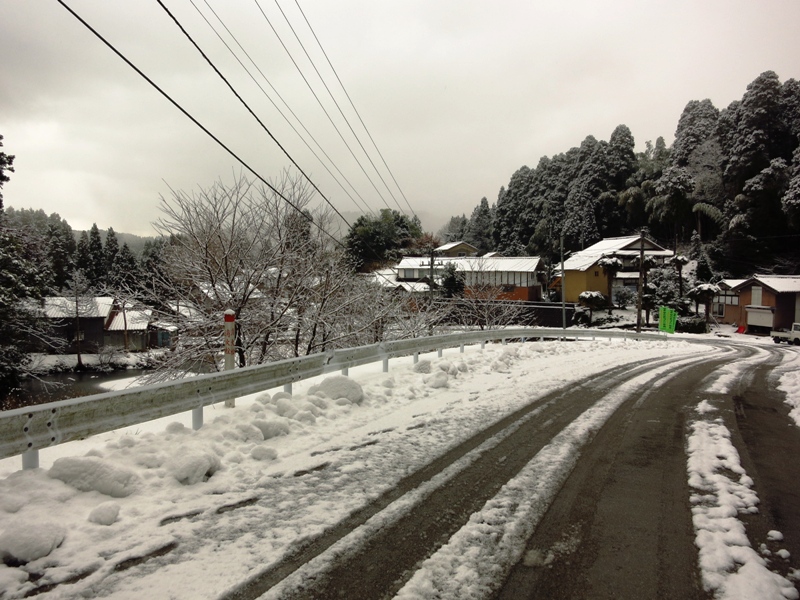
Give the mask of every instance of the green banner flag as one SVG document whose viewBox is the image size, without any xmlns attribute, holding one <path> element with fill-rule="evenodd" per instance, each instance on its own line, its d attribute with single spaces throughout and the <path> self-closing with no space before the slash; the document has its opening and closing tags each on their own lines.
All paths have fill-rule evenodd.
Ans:
<svg viewBox="0 0 800 600">
<path fill-rule="evenodd" d="M 658 330 L 674 334 L 677 322 L 677 311 L 664 306 L 659 306 L 659 321 Z"/>
</svg>

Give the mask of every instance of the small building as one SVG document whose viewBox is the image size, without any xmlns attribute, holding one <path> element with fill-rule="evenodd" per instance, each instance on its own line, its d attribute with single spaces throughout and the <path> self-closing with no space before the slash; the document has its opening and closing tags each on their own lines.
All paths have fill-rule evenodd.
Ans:
<svg viewBox="0 0 800 600">
<path fill-rule="evenodd" d="M 398 277 L 398 270 L 395 268 L 385 268 L 377 270 L 365 275 L 365 276 L 373 281 L 380 286 L 387 289 L 414 295 L 430 293 L 430 287 L 427 280 L 415 280 L 411 281 L 406 279 L 400 280 Z"/>
<path fill-rule="evenodd" d="M 481 287 L 499 288 L 498 299 L 525 301 L 542 300 L 543 263 L 539 257 L 474 257 L 435 257 L 432 266 L 430 257 L 406 257 L 396 266 L 398 282 L 409 282 L 430 281 L 432 273 L 435 282 L 440 282 L 447 265 L 453 265 L 457 273 L 461 274 L 464 280 L 466 293 Z"/>
<path fill-rule="evenodd" d="M 449 257 L 467 257 L 476 256 L 479 249 L 466 242 L 462 241 L 454 241 L 435 248 L 435 253 L 440 256 Z"/>
<path fill-rule="evenodd" d="M 733 287 L 732 291 L 738 293 L 738 300 L 740 307 L 740 317 L 739 324 L 746 326 L 746 333 L 765 334 L 774 329 L 790 329 L 793 322 L 800 322 L 800 276 L 760 275 L 755 275 Z"/>
<path fill-rule="evenodd" d="M 43 307 L 46 318 L 50 320 L 54 334 L 67 342 L 66 353 L 76 353 L 79 347 L 82 352 L 94 352 L 103 347 L 105 342 L 105 329 L 114 304 L 114 299 L 110 297 L 45 297 Z"/>
<path fill-rule="evenodd" d="M 622 262 L 622 270 L 615 279 L 626 282 L 626 287 L 634 282 L 625 276 L 633 271 L 633 265 L 638 258 L 643 245 L 645 256 L 655 257 L 662 262 L 674 255 L 674 251 L 666 249 L 649 239 L 636 235 L 604 239 L 589 247 L 570 256 L 564 263 L 565 279 L 565 301 L 574 303 L 578 302 L 581 293 L 587 291 L 596 291 L 604 294 L 608 293 L 608 277 L 598 262 L 604 257 L 619 258 Z M 561 289 L 561 281 L 559 277 L 553 284 L 556 288 Z M 637 269 L 635 284 L 638 288 L 638 268 Z"/>
<path fill-rule="evenodd" d="M 736 325 L 743 324 L 742 309 L 739 300 L 739 293 L 734 289 L 747 280 L 742 279 L 725 279 L 716 284 L 720 289 L 720 293 L 713 299 L 711 307 L 712 311 L 712 317 L 720 324 Z"/>
<path fill-rule="evenodd" d="M 144 351 L 150 347 L 150 332 L 152 320 L 152 309 L 138 309 L 126 308 L 125 310 L 115 309 L 106 328 L 105 344 L 109 346 L 116 346 L 129 351 Z M 170 341 L 167 337 L 167 346 Z"/>
</svg>

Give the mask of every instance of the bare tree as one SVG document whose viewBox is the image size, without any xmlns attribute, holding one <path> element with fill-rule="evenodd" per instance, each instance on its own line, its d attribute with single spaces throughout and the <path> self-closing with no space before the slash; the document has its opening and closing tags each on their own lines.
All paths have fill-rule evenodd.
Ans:
<svg viewBox="0 0 800 600">
<path fill-rule="evenodd" d="M 503 283 L 497 281 L 497 273 L 487 268 L 486 261 L 481 258 L 473 258 L 466 262 L 468 270 L 462 274 L 465 287 L 463 293 L 454 297 L 451 302 L 451 310 L 457 323 L 470 327 L 476 326 L 482 329 L 493 329 L 518 324 L 524 318 L 525 308 L 522 303 L 508 298 L 508 294 L 514 284 L 509 282 Z"/>
<path fill-rule="evenodd" d="M 233 310 L 236 317 L 235 347 L 238 367 L 323 351 L 332 348 L 372 343 L 398 333 L 391 324 L 397 318 L 399 299 L 355 273 L 342 247 L 325 231 L 332 220 L 330 213 L 318 208 L 312 209 L 313 194 L 306 181 L 286 171 L 277 181 L 270 182 L 280 193 L 240 178 L 229 185 L 218 182 L 209 188 L 191 193 L 176 192 L 161 201 L 162 216 L 155 225 L 168 242 L 164 249 L 164 271 L 156 285 L 150 285 L 161 297 L 150 302 L 162 305 L 162 318 L 175 325 L 178 341 L 162 372 L 178 377 L 188 371 L 219 369 L 223 342 L 223 311 Z"/>
</svg>

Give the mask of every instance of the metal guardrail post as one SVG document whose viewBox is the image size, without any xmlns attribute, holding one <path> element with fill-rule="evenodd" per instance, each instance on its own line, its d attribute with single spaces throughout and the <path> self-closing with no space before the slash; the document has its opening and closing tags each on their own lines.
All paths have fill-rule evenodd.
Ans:
<svg viewBox="0 0 800 600">
<path fill-rule="evenodd" d="M 203 427 L 204 417 L 203 406 L 202 406 L 192 409 L 192 427 L 194 431 L 198 430 Z"/>
<path fill-rule="evenodd" d="M 460 353 L 464 353 L 465 349 L 465 345 L 462 343 L 460 346 Z"/>
<path fill-rule="evenodd" d="M 291 395 L 292 393 L 292 383 L 288 383 L 283 385 L 283 391 Z"/>
<path fill-rule="evenodd" d="M 349 374 L 349 368 L 347 367 L 343 367 L 341 370 L 341 375 L 346 376 L 350 375 Z"/>
<path fill-rule="evenodd" d="M 419 362 L 419 352 L 414 352 L 413 357 L 413 363 L 415 364 Z"/>
<path fill-rule="evenodd" d="M 37 449 L 33 449 L 27 451 L 22 454 L 22 466 L 23 470 L 35 469 L 39 468 L 39 454 Z"/>
<path fill-rule="evenodd" d="M 437 349 L 437 355 L 440 359 L 443 355 L 443 350 L 441 347 Z"/>
<path fill-rule="evenodd" d="M 389 359 L 388 357 L 384 357 L 382 361 L 382 368 L 384 373 L 390 372 L 389 371 Z"/>
</svg>

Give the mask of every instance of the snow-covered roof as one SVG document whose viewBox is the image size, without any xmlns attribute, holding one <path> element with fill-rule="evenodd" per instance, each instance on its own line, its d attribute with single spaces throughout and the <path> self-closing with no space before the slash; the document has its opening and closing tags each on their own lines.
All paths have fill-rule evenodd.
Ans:
<svg viewBox="0 0 800 600">
<path fill-rule="evenodd" d="M 231 287 L 225 282 L 220 282 L 213 284 L 206 282 L 197 283 L 197 288 L 210 299 L 228 300 L 235 296 L 244 293 L 245 289 L 249 293 L 251 298 L 263 298 L 264 294 L 251 283 L 247 283 L 238 278 Z"/>
<path fill-rule="evenodd" d="M 186 301 L 178 302 L 180 301 L 168 301 L 166 304 L 173 313 L 189 319 L 201 318 L 203 314 L 201 310 L 194 305 Z"/>
<path fill-rule="evenodd" d="M 393 288 L 397 286 L 397 275 L 395 269 L 391 268 L 386 268 L 374 271 L 365 276 L 372 279 L 380 286 Z"/>
<path fill-rule="evenodd" d="M 151 321 L 152 310 L 145 310 L 127 309 L 124 314 L 120 311 L 114 317 L 111 323 L 107 328 L 108 331 L 140 331 L 146 330 Z"/>
<path fill-rule="evenodd" d="M 621 237 L 605 238 L 582 251 L 592 253 L 609 254 L 626 250 L 632 250 L 639 251 L 640 236 L 635 235 L 633 236 L 625 236 Z M 645 251 L 650 250 L 666 250 L 648 238 L 644 238 Z"/>
<path fill-rule="evenodd" d="M 443 252 L 454 248 L 460 245 L 464 245 L 469 247 L 473 249 L 473 251 L 477 251 L 478 249 L 470 244 L 466 242 L 462 241 L 453 241 L 455 242 L 450 242 L 436 248 L 436 251 Z"/>
<path fill-rule="evenodd" d="M 79 297 L 78 301 L 79 315 L 82 318 L 107 318 L 115 300 L 111 297 L 104 297 Z M 74 318 L 76 314 L 76 302 L 75 298 L 69 297 L 44 297 L 44 309 L 45 315 L 49 318 L 57 319 Z"/>
<path fill-rule="evenodd" d="M 450 263 L 454 264 L 459 272 L 535 272 L 540 269 L 541 261 L 540 257 L 519 257 L 486 256 L 482 257 L 435 257 L 433 266 L 438 269 Z M 430 269 L 430 259 L 425 257 L 406 257 L 397 265 L 396 269 Z"/>
<path fill-rule="evenodd" d="M 375 281 L 379 285 L 388 289 L 395 289 L 402 288 L 405 292 L 416 293 L 427 292 L 431 289 L 428 284 L 424 282 L 419 282 L 397 281 L 397 273 L 395 269 L 391 268 L 385 268 L 373 272 L 367 275 Z"/>
<path fill-rule="evenodd" d="M 730 290 L 737 287 L 747 281 L 746 279 L 723 279 L 718 284 L 721 288 L 725 289 Z"/>
<path fill-rule="evenodd" d="M 604 256 L 635 257 L 640 253 L 640 235 L 611 238 L 606 238 L 583 250 L 575 253 L 565 261 L 564 268 L 569 271 L 585 271 L 591 267 Z M 644 238 L 644 253 L 648 256 L 670 257 L 674 255 L 673 251 L 665 249 L 648 238 Z"/>
<path fill-rule="evenodd" d="M 427 283 L 423 282 L 396 282 L 396 287 L 400 287 L 407 292 L 412 293 L 426 293 L 430 291 L 430 287 Z"/>
<path fill-rule="evenodd" d="M 741 291 L 742 289 L 751 285 L 761 285 L 767 287 L 777 293 L 800 293 L 800 276 L 780 275 L 757 275 L 745 280 L 735 286 L 734 291 Z"/>
</svg>

